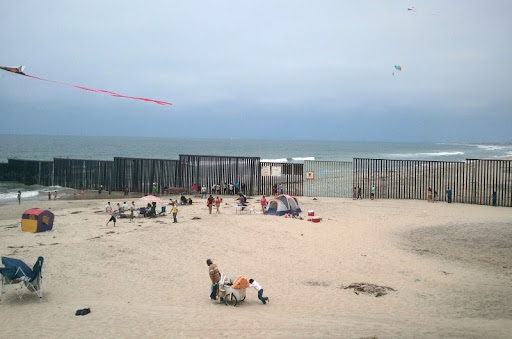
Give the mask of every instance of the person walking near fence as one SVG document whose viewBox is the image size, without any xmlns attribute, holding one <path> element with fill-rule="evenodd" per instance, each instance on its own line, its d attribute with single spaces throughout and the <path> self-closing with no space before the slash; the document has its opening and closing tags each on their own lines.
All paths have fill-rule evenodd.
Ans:
<svg viewBox="0 0 512 339">
<path fill-rule="evenodd" d="M 214 199 L 212 195 L 210 193 L 210 195 L 207 200 L 207 205 L 209 210 L 209 214 L 213 213 L 212 212 L 212 209 L 214 201 Z"/>
<path fill-rule="evenodd" d="M 216 209 L 216 213 L 218 214 L 220 213 L 220 209 L 219 211 L 222 201 L 222 199 L 217 196 L 215 200 Z"/>
<path fill-rule="evenodd" d="M 450 188 L 447 188 L 446 190 L 447 202 L 450 203 L 452 202 L 452 192 Z"/>
<path fill-rule="evenodd" d="M 376 190 L 375 186 L 372 186 L 371 190 L 370 199 L 373 200 L 374 200 L 375 196 Z"/>
</svg>

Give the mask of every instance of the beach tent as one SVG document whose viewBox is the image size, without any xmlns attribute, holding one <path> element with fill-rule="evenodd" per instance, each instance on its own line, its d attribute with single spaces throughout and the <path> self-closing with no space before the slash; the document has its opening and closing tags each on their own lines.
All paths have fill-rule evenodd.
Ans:
<svg viewBox="0 0 512 339">
<path fill-rule="evenodd" d="M 36 208 L 27 210 L 23 213 L 21 227 L 23 232 L 33 232 L 31 233 L 42 232 L 52 230 L 54 218 L 54 214 L 48 210 L 44 210 Z"/>
<path fill-rule="evenodd" d="M 296 198 L 285 194 L 282 194 L 277 196 L 273 199 L 269 201 L 265 210 L 264 214 L 277 215 L 283 215 L 287 213 L 293 214 L 297 214 L 301 212 L 298 202 Z"/>
</svg>

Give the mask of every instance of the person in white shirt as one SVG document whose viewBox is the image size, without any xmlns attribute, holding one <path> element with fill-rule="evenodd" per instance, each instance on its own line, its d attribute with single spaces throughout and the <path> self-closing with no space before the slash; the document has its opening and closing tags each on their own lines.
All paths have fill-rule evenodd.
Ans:
<svg viewBox="0 0 512 339">
<path fill-rule="evenodd" d="M 129 208 L 126 202 L 124 202 L 122 208 L 123 212 L 127 212 L 129 209 Z"/>
<path fill-rule="evenodd" d="M 106 209 L 106 213 L 107 213 L 111 214 L 112 212 L 112 208 L 110 204 L 110 202 L 108 202 L 105 208 Z"/>
<path fill-rule="evenodd" d="M 258 293 L 258 299 L 264 304 L 265 304 L 270 301 L 268 297 L 263 297 L 263 289 L 259 283 L 253 279 L 249 279 L 250 287 L 254 288 Z"/>
</svg>

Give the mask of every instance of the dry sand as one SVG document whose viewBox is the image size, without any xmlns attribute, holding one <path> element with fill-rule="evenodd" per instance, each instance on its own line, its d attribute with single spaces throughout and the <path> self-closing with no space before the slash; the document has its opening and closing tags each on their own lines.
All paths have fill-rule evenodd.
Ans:
<svg viewBox="0 0 512 339">
<path fill-rule="evenodd" d="M 2 337 L 15 337 L 22 333 L 43 338 L 85 337 L 90 338 L 252 337 L 391 338 L 509 338 L 512 331 L 512 208 L 396 200 L 358 200 L 330 198 L 298 198 L 303 211 L 313 210 L 324 219 L 319 223 L 274 216 L 235 214 L 235 200 L 226 196 L 220 214 L 209 215 L 204 200 L 197 204 L 180 207 L 177 224 L 172 224 L 172 217 L 119 219 L 116 227 L 105 225 L 109 217 L 104 213 L 105 200 L 24 202 L 0 207 L 0 255 L 21 258 L 31 267 L 39 255 L 45 258 L 43 270 L 44 296 L 41 304 L 34 293 L 19 299 L 10 288 L 0 301 L 0 325 Z M 212 258 L 222 272 L 235 277 L 241 275 L 256 279 L 270 298 L 268 306 L 260 303 L 254 290 L 249 288 L 247 299 L 233 308 L 208 299 L 210 285 L 206 258 Z M 35 234 L 22 232 L 20 226 L 22 211 L 32 207 L 51 209 L 56 215 L 53 231 Z M 354 283 L 369 283 L 394 289 L 379 297 L 344 288 Z M 90 307 L 91 314 L 75 317 L 75 310 Z M 257 198 L 248 201 L 258 210 Z"/>
</svg>

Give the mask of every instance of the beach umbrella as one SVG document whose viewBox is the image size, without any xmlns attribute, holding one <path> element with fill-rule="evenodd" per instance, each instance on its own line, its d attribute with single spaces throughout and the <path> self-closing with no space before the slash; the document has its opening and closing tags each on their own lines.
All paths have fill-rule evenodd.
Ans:
<svg viewBox="0 0 512 339">
<path fill-rule="evenodd" d="M 152 195 L 148 195 L 143 197 L 142 196 L 139 200 L 141 201 L 148 202 L 162 202 L 162 199 L 158 197 Z"/>
</svg>

